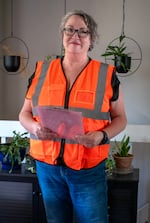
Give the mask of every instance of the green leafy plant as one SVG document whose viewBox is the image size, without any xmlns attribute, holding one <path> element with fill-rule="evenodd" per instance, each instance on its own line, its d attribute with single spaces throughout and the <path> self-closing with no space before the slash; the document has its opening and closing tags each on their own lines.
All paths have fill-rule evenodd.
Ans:
<svg viewBox="0 0 150 223">
<path fill-rule="evenodd" d="M 125 53 L 125 51 L 127 47 L 125 46 L 125 42 L 121 42 L 124 40 L 125 36 L 126 35 L 121 35 L 119 38 L 119 45 L 113 45 L 115 46 L 110 45 L 108 46 L 105 53 L 100 56 L 106 56 L 104 57 L 111 56 L 115 56 L 113 57 L 118 56 L 122 56 L 129 55 L 129 53 Z"/>
<path fill-rule="evenodd" d="M 12 139 L 10 143 L 2 144 L 0 146 L 0 151 L 3 155 L 3 161 L 5 164 L 8 160 L 9 161 L 11 166 L 9 172 L 10 173 L 11 173 L 16 162 L 20 165 L 22 160 L 21 151 L 29 146 L 29 138 L 27 136 L 28 133 L 26 132 L 22 133 L 22 134 L 18 132 L 17 134 L 16 131 L 13 131 L 13 135 Z"/>
<path fill-rule="evenodd" d="M 109 154 L 108 158 L 107 158 L 105 163 L 106 169 L 106 171 L 107 175 L 111 175 L 113 170 L 115 167 L 115 162 L 113 157 L 112 154 Z"/>
<path fill-rule="evenodd" d="M 125 135 L 124 135 L 121 141 L 119 142 L 115 140 L 114 144 L 116 145 L 113 147 L 113 153 L 115 150 L 115 155 L 119 156 L 120 157 L 127 157 L 129 155 L 129 151 L 131 147 L 130 141 L 130 137 Z"/>
<path fill-rule="evenodd" d="M 56 58 L 56 55 L 47 55 L 46 57 L 45 55 L 45 60 L 48 61 Z"/>
<path fill-rule="evenodd" d="M 125 72 L 129 71 L 130 69 L 131 57 L 129 57 L 129 52 L 127 53 L 126 51 L 127 47 L 125 46 L 125 42 L 123 42 L 124 38 L 126 37 L 125 35 L 121 35 L 119 38 L 119 44 L 117 45 L 109 45 L 107 48 L 105 53 L 100 56 L 103 56 L 108 57 L 113 56 L 112 60 L 114 60 L 116 66 L 121 66 L 122 70 Z M 117 71 L 119 72 L 119 67 Z M 128 60 L 127 60 L 126 58 L 128 58 Z M 126 62 L 128 61 L 128 63 Z M 118 64 L 120 65 L 117 65 Z"/>
<path fill-rule="evenodd" d="M 26 170 L 30 171 L 32 173 L 36 173 L 36 168 L 35 159 L 28 154 L 26 154 Z"/>
<path fill-rule="evenodd" d="M 53 55 L 49 55 L 45 56 L 45 60 L 48 61 L 52 61 L 50 60 L 55 59 L 63 56 L 60 55 L 52 54 Z"/>
</svg>

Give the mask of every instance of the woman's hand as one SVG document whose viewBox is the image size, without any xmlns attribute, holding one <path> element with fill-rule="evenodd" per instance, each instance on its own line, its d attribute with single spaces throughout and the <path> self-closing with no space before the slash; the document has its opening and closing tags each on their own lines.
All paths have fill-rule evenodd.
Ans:
<svg viewBox="0 0 150 223">
<path fill-rule="evenodd" d="M 49 129 L 42 127 L 39 122 L 37 122 L 33 119 L 31 103 L 31 100 L 27 99 L 25 99 L 23 106 L 19 114 L 19 119 L 21 123 L 27 131 L 31 133 L 37 137 L 38 139 L 43 140 L 52 140 L 59 136 L 55 133 L 53 132 Z"/>
<path fill-rule="evenodd" d="M 43 127 L 39 124 L 37 124 L 34 131 L 35 131 L 35 134 L 38 139 L 43 140 L 52 140 L 56 138 L 57 136 L 58 138 L 58 135 L 50 130 L 50 129 Z"/>
<path fill-rule="evenodd" d="M 103 133 L 100 131 L 94 131 L 90 132 L 86 133 L 88 134 L 82 135 L 77 135 L 75 138 L 78 143 L 85 146 L 85 147 L 90 148 L 94 147 L 95 146 L 99 145 L 103 138 Z"/>
</svg>

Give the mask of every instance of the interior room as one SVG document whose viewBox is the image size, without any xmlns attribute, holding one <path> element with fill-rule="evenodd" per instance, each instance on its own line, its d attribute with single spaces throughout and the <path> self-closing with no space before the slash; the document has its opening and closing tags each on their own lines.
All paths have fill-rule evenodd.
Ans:
<svg viewBox="0 0 150 223">
<path fill-rule="evenodd" d="M 132 143 L 132 153 L 134 154 L 133 167 L 139 169 L 138 195 L 137 198 L 137 223 L 145 223 L 150 222 L 150 177 L 149 172 L 150 150 L 150 102 L 149 98 L 150 86 L 150 65 L 148 53 L 150 53 L 150 43 L 149 45 L 150 33 L 149 25 L 150 17 L 150 0 L 116 0 L 112 1 L 108 0 L 94 0 L 90 1 L 84 0 L 32 0 L 28 1 L 24 0 L 13 0 L 13 6 L 11 0 L 0 0 L 0 100 L 1 104 L 0 109 L 0 121 L 18 121 L 18 115 L 23 103 L 28 83 L 29 77 L 34 73 L 36 62 L 46 59 L 49 56 L 60 56 L 62 53 L 62 45 L 61 38 L 59 34 L 59 26 L 62 16 L 67 12 L 74 9 L 81 9 L 92 15 L 98 24 L 99 35 L 99 39 L 94 49 L 89 54 L 89 56 L 106 63 L 115 63 L 112 59 L 102 56 L 105 52 L 108 45 L 114 43 L 119 38 L 122 33 L 126 35 L 126 41 L 131 57 L 131 69 L 126 73 L 117 73 L 119 79 L 123 88 L 125 105 L 128 123 L 125 133 L 130 135 Z M 15 47 L 15 51 L 20 54 L 24 54 L 23 65 L 19 72 L 10 72 L 6 70 L 3 64 L 3 49 L 10 53 L 11 49 L 6 47 L 4 42 L 7 38 L 14 39 L 17 43 Z M 120 139 L 124 132 L 116 138 Z M 0 132 L 4 131 L 1 128 Z"/>
</svg>

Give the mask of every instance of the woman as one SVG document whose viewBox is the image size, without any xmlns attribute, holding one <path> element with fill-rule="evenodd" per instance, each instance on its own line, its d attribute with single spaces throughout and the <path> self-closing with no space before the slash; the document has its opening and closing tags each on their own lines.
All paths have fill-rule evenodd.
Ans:
<svg viewBox="0 0 150 223">
<path fill-rule="evenodd" d="M 19 115 L 20 123 L 31 133 L 30 148 L 30 154 L 35 158 L 36 162 L 37 175 L 42 192 L 46 213 L 48 223 L 71 223 L 75 214 L 76 223 L 107 223 L 107 184 L 105 172 L 105 160 L 108 156 L 109 144 L 109 139 L 115 136 L 125 128 L 126 124 L 126 118 L 121 87 L 119 81 L 116 76 L 114 67 L 89 58 L 88 53 L 92 49 L 97 38 L 97 25 L 91 16 L 82 11 L 74 11 L 66 14 L 61 23 L 60 29 L 65 53 L 64 57 L 53 60 L 50 64 L 39 62 L 37 65 L 34 78 L 30 81 L 30 85 L 26 95 L 25 101 Z M 58 107 L 82 112 L 85 135 L 76 135 L 74 140 L 60 139 L 58 135 L 50 130 L 43 127 L 40 123 L 36 110 L 37 105 L 53 107 Z"/>
</svg>

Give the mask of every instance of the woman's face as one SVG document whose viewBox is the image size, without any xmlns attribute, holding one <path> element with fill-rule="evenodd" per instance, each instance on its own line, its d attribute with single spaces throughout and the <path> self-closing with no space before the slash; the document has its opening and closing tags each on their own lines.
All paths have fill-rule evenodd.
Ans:
<svg viewBox="0 0 150 223">
<path fill-rule="evenodd" d="M 65 29 L 63 32 L 63 45 L 65 49 L 65 52 L 74 53 L 87 53 L 89 49 L 91 42 L 91 40 L 88 28 L 87 27 L 82 18 L 83 17 L 81 17 L 77 15 L 72 15 L 68 20 L 65 25 Z M 80 31 L 78 33 L 77 29 L 78 30 Z M 74 31 L 75 29 L 76 31 Z"/>
</svg>

